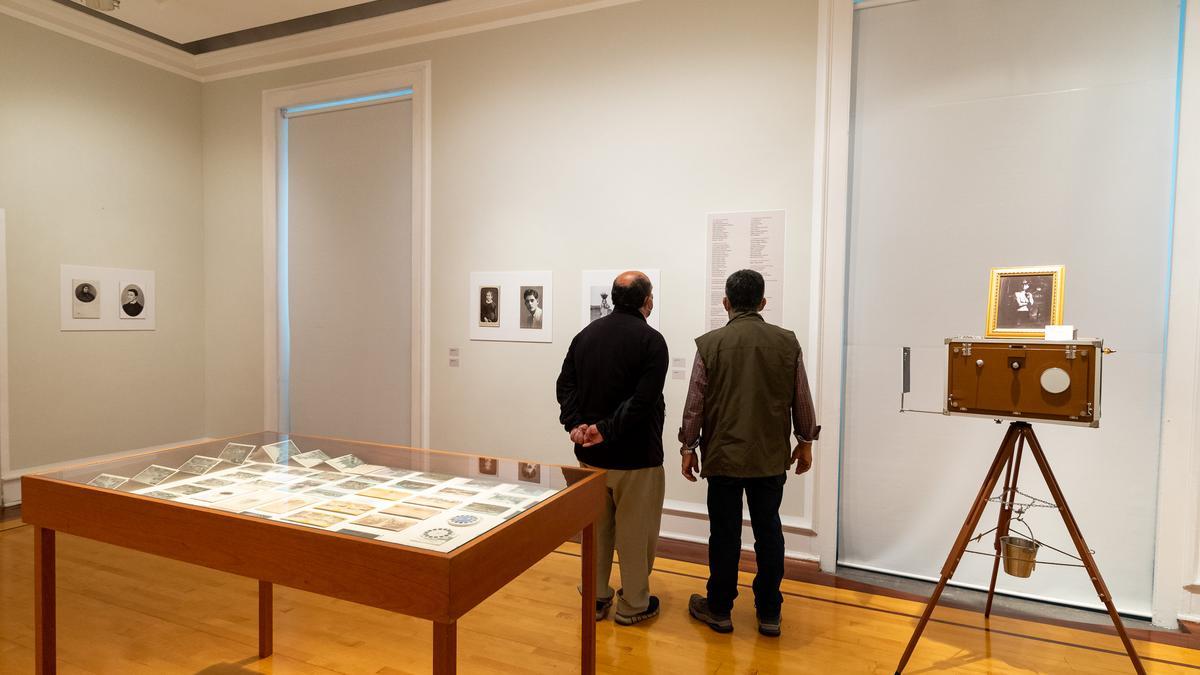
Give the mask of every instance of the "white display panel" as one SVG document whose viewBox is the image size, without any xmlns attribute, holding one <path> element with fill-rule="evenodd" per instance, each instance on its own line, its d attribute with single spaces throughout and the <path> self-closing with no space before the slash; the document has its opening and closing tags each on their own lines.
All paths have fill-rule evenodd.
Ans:
<svg viewBox="0 0 1200 675">
<path fill-rule="evenodd" d="M 518 271 L 514 272 L 471 272 L 470 277 L 467 318 L 470 339 L 480 341 L 552 342 L 553 314 L 552 271 Z M 497 297 L 495 316 L 483 314 L 489 288 Z"/>
<path fill-rule="evenodd" d="M 707 263 L 707 330 L 714 330 L 727 324 L 728 316 L 723 304 L 725 282 L 729 275 L 741 269 L 752 269 L 763 275 L 765 283 L 764 296 L 767 302 L 762 312 L 765 321 L 774 325 L 782 325 L 783 311 L 785 260 L 784 236 L 785 232 L 785 211 L 764 211 L 708 214 L 707 222 L 708 250 Z"/>
<path fill-rule="evenodd" d="M 155 273 L 151 271 L 71 265 L 61 265 L 60 270 L 60 331 L 136 331 L 156 329 L 155 297 Z M 134 296 L 130 300 L 127 294 Z"/>
<path fill-rule="evenodd" d="M 625 269 L 583 270 L 581 274 L 581 328 L 586 326 L 606 312 L 602 308 L 605 301 L 609 306 L 607 311 L 611 311 L 611 299 L 608 295 L 616 277 L 626 271 L 635 270 L 643 272 L 650 280 L 653 288 L 654 308 L 647 320 L 648 324 L 656 330 L 660 330 L 660 322 L 663 305 L 659 270 L 655 268 L 641 268 L 635 267 Z"/>
<path fill-rule="evenodd" d="M 942 410 L 946 362 L 943 338 L 984 332 L 989 267 L 1048 264 L 1066 265 L 1065 322 L 1119 350 L 1104 361 L 1103 416 L 1099 430 L 1033 424 L 1120 611 L 1148 615 L 1151 603 L 1170 196 L 1173 104 L 1178 23 L 1178 3 L 1064 0 L 1057 2 L 962 3 L 955 0 L 917 0 L 856 11 L 856 74 L 849 236 L 844 448 L 842 457 L 839 563 L 926 578 L 936 578 L 1006 429 L 989 421 L 898 413 L 901 346 L 912 346 L 912 408 Z M 999 575 L 998 588 L 1006 592 L 1095 607 L 1100 605 L 1088 576 L 1077 568 L 1042 566 L 1028 580 Z M 1072 546 L 1057 512 L 1035 508 L 1027 519 L 1039 539 L 1066 551 Z M 967 554 L 953 577 L 956 583 L 987 587 L 992 559 Z M 1021 490 L 1045 498 L 1048 492 L 1027 452 L 1021 474 Z M 996 526 L 997 506 L 989 506 L 977 532 Z M 1038 559 L 1070 562 L 1043 548 Z M 969 548 L 990 551 L 990 538 Z"/>
</svg>

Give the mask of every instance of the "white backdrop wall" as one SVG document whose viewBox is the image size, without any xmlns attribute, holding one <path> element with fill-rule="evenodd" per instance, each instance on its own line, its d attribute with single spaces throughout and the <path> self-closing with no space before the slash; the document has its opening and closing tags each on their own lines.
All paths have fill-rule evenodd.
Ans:
<svg viewBox="0 0 1200 675">
<path fill-rule="evenodd" d="M 784 208 L 788 215 L 785 325 L 803 338 L 808 334 L 809 232 L 815 73 L 816 0 L 712 1 L 700 8 L 687 0 L 646 1 L 340 60 L 204 85 L 206 276 L 210 299 L 236 290 L 247 305 L 229 308 L 206 334 L 210 352 L 208 428 L 215 435 L 258 428 L 262 419 L 262 325 L 260 268 L 262 231 L 258 125 L 263 90 L 421 61 L 432 62 L 432 445 L 436 448 L 490 452 L 551 462 L 573 462 L 569 441 L 557 423 L 554 381 L 570 340 L 578 329 L 580 270 L 646 264 L 662 268 L 659 309 L 671 356 L 693 358 L 693 338 L 704 330 L 705 213 Z M 462 309 L 471 270 L 552 269 L 556 296 L 553 344 L 470 343 Z M 687 382 L 668 379 L 667 464 L 675 476 L 674 440 Z M 702 511 L 704 488 L 677 477 L 668 480 L 668 498 Z M 792 481 L 783 510 L 796 521 L 804 520 L 805 495 L 801 481 Z M 680 517 L 676 526 L 695 536 L 707 533 L 704 522 Z M 461 348 L 461 368 L 448 367 L 449 347 Z M 805 538 L 792 527 L 792 549 L 804 554 Z"/>
<path fill-rule="evenodd" d="M 10 479 L 25 469 L 199 437 L 204 434 L 204 281 L 202 263 L 200 84 L 4 15 L 0 17 L 0 203 L 7 210 L 8 344 L 11 438 Z M 69 333 L 59 331 L 59 269 L 64 264 L 154 270 L 157 282 L 157 325 L 154 331 Z"/>
<path fill-rule="evenodd" d="M 289 392 L 289 432 L 408 444 L 411 440 L 411 416 L 399 413 L 411 407 L 412 155 L 413 101 L 404 100 L 294 117 L 287 121 L 288 196 L 287 225 L 290 349 L 290 378 L 280 389 Z"/>
<path fill-rule="evenodd" d="M 1066 264 L 1065 322 L 1078 326 L 1083 336 L 1101 337 L 1120 352 L 1106 359 L 1102 423 L 1100 430 L 1034 425 L 1121 610 L 1148 614 L 1151 604 L 1170 203 L 1178 9 L 1174 0 L 1147 2 L 918 0 L 856 12 L 856 64 L 851 193 L 845 438 L 841 490 L 840 562 L 935 578 L 1005 430 L 987 421 L 898 413 L 900 346 L 913 346 L 913 407 L 940 410 L 945 366 L 943 337 L 984 332 L 988 269 L 994 265 Z M 1000 576 L 1000 589 L 1098 607 L 1092 585 L 1080 569 L 1041 567 L 1029 581 Z M 1028 519 L 1040 539 L 1069 550 L 1070 542 L 1055 511 L 1038 510 Z M 954 578 L 961 583 L 987 585 L 991 559 L 967 555 Z M 1048 493 L 1029 460 L 1022 471 L 1022 490 L 1044 496 Z M 985 514 L 981 531 L 995 525 L 995 506 Z"/>
</svg>

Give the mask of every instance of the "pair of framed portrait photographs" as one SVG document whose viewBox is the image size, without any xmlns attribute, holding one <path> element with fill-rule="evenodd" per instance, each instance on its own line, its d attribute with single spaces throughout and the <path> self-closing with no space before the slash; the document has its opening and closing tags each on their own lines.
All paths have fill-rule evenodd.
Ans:
<svg viewBox="0 0 1200 675">
<path fill-rule="evenodd" d="M 155 330 L 155 272 L 146 270 L 69 265 L 60 265 L 60 329 L 64 331 L 126 331 Z"/>
<path fill-rule="evenodd" d="M 1036 266 L 992 268 L 990 273 L 986 336 L 990 338 L 1044 338 L 1046 325 L 1061 325 L 1063 321 L 1063 309 L 1065 269 L 1062 265 Z"/>
</svg>

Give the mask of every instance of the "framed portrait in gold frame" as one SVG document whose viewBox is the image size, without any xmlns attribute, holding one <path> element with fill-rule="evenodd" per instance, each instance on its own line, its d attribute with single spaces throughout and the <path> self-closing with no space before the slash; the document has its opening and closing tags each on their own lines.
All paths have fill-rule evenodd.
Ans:
<svg viewBox="0 0 1200 675">
<path fill-rule="evenodd" d="M 1065 271 L 1063 265 L 992 268 L 990 274 L 986 337 L 992 338 L 1045 338 L 1045 325 L 1058 325 L 1062 324 Z"/>
</svg>

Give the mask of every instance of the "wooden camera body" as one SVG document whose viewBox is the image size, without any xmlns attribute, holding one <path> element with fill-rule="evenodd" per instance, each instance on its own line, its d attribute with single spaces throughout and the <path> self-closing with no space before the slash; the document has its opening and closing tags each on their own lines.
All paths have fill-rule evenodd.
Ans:
<svg viewBox="0 0 1200 675">
<path fill-rule="evenodd" d="M 1099 427 L 1103 341 L 1096 339 L 1061 341 L 1032 340 L 1025 342 L 1003 339 L 961 337 L 947 339 L 947 386 L 943 412 L 949 415 L 968 415 L 1027 421 L 1034 420 L 1090 427 Z"/>
</svg>

